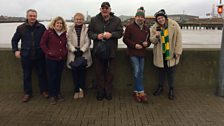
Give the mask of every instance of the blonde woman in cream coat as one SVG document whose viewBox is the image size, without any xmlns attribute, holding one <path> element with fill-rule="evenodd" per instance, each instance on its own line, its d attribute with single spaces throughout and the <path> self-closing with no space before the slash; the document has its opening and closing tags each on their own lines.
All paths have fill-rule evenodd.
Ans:
<svg viewBox="0 0 224 126">
<path fill-rule="evenodd" d="M 90 67 L 92 64 L 92 60 L 90 48 L 90 40 L 87 33 L 88 29 L 84 23 L 84 15 L 81 13 L 76 13 L 74 16 L 74 24 L 70 26 L 68 32 L 67 36 L 68 42 L 68 52 L 67 63 L 67 67 L 72 70 L 72 74 L 74 85 L 74 99 L 83 98 L 84 96 L 85 85 L 86 73 L 86 68 Z M 75 57 L 79 57 L 77 56 L 83 56 L 87 61 L 87 65 L 84 69 L 83 67 L 73 68 L 68 64 L 73 61 L 74 61 Z"/>
</svg>

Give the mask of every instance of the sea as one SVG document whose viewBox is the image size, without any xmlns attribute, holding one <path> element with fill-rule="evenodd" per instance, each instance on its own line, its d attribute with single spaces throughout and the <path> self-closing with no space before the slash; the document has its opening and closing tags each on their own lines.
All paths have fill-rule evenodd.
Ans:
<svg viewBox="0 0 224 126">
<path fill-rule="evenodd" d="M 189 29 L 184 29 L 182 30 L 183 48 L 219 48 L 221 47 L 222 35 L 222 30 L 214 29 L 215 30 L 209 29 L 195 29 L 197 30 Z M 0 23 L 0 48 L 11 48 L 11 39 L 14 33 L 15 33 L 16 27 L 23 23 Z M 121 48 L 126 48 L 126 46 L 123 42 L 122 39 L 123 38 L 119 39 L 118 47 Z M 50 23 L 48 22 L 40 22 L 43 23 L 47 28 L 47 25 Z M 72 23 L 68 21 L 67 26 L 72 25 Z M 152 48 L 152 46 L 148 47 L 151 48 Z"/>
</svg>

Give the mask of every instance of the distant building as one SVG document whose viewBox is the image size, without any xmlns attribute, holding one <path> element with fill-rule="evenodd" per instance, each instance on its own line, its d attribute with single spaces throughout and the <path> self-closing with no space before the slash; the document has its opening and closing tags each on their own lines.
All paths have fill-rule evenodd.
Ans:
<svg viewBox="0 0 224 126">
<path fill-rule="evenodd" d="M 10 17 L 1 15 L 0 18 L 0 23 L 9 22 L 21 22 L 26 20 L 26 18 L 24 17 Z"/>
<path fill-rule="evenodd" d="M 199 16 L 188 15 L 182 14 L 179 14 L 175 15 L 168 15 L 168 17 L 178 22 L 179 23 L 183 23 L 191 20 L 198 19 L 199 19 Z"/>
</svg>

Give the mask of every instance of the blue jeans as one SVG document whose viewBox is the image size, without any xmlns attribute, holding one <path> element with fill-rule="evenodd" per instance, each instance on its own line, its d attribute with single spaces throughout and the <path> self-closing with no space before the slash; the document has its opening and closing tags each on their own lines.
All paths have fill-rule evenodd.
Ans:
<svg viewBox="0 0 224 126">
<path fill-rule="evenodd" d="M 64 60 L 57 61 L 48 59 L 46 59 L 46 63 L 48 75 L 49 87 L 49 96 L 52 97 L 56 97 L 62 92 L 60 91 L 61 85 L 61 79 L 64 66 L 65 62 Z"/>
<path fill-rule="evenodd" d="M 134 82 L 135 80 L 134 92 L 143 92 L 144 90 L 143 83 L 142 85 L 143 81 L 143 77 L 144 65 L 144 57 L 135 56 L 131 56 L 130 59 L 131 60 L 134 73 Z"/>
</svg>

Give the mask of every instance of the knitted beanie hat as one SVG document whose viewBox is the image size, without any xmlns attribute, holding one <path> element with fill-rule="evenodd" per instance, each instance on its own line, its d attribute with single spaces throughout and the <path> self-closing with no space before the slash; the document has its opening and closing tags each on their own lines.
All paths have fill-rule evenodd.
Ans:
<svg viewBox="0 0 224 126">
<path fill-rule="evenodd" d="M 142 7 L 138 8 L 138 9 L 135 16 L 141 16 L 145 17 L 145 12 L 144 7 Z"/>
<path fill-rule="evenodd" d="M 154 16 L 156 17 L 156 20 L 158 16 L 163 16 L 167 19 L 168 18 L 166 13 L 164 9 L 159 10 L 161 11 L 156 12 Z"/>
</svg>

